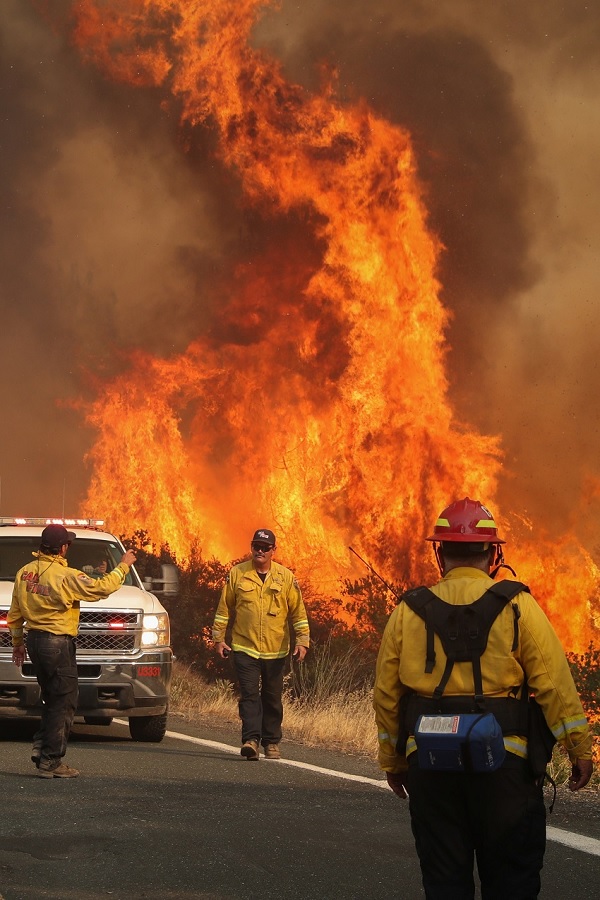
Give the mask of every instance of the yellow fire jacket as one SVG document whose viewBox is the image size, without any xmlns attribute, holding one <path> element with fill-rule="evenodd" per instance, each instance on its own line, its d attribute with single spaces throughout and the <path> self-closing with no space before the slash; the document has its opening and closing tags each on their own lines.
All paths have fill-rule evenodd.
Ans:
<svg viewBox="0 0 600 900">
<path fill-rule="evenodd" d="M 212 636 L 215 643 L 224 640 L 230 617 L 234 617 L 231 647 L 235 651 L 241 651 L 255 658 L 270 659 L 285 657 L 290 649 L 289 617 L 294 628 L 296 644 L 309 648 L 309 627 L 306 611 L 299 586 L 292 572 L 274 561 L 263 583 L 250 560 L 234 566 L 230 571 L 215 614 Z"/>
<path fill-rule="evenodd" d="M 529 689 L 534 695 L 554 736 L 566 749 L 572 762 L 578 759 L 590 759 L 592 755 L 592 736 L 562 646 L 547 617 L 531 595 L 522 591 L 502 611 L 492 625 L 481 663 L 484 695 L 488 697 L 513 697 L 517 688 L 522 688 L 526 676 Z M 396 750 L 399 727 L 399 701 L 409 689 L 424 697 L 431 697 L 443 674 L 446 658 L 440 639 L 435 635 L 434 643 L 436 658 L 433 673 L 425 674 L 426 629 L 424 621 L 402 601 L 391 615 L 385 629 L 377 661 L 374 705 L 379 735 L 379 762 L 382 769 L 396 774 L 407 769 L 407 756 L 416 749 L 413 736 L 409 737 L 404 754 Z M 456 567 L 430 589 L 445 602 L 456 605 L 473 603 L 495 582 L 486 574 L 472 567 Z M 473 670 L 470 662 L 456 662 L 443 695 L 474 695 Z M 523 737 L 506 735 L 504 739 L 506 750 L 521 757 L 527 757 L 527 742 Z M 514 635 L 514 603 L 519 609 L 517 649 L 512 653 Z"/>
<path fill-rule="evenodd" d="M 8 626 L 11 632 L 13 647 L 24 644 L 24 625 L 31 629 L 76 636 L 78 629 L 80 600 L 91 602 L 103 600 L 120 587 L 129 571 L 129 566 L 121 562 L 113 571 L 99 579 L 90 577 L 78 570 L 69 567 L 66 559 L 59 555 L 49 555 L 35 551 L 33 561 L 22 567 L 16 575 L 11 604 L 7 619 Z"/>
</svg>

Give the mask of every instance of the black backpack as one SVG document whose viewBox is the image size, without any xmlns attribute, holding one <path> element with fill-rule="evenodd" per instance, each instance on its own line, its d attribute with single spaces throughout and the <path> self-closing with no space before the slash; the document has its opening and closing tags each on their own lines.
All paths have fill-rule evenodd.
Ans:
<svg viewBox="0 0 600 900">
<path fill-rule="evenodd" d="M 471 662 L 473 669 L 475 702 L 483 701 L 483 693 L 480 658 L 485 651 L 491 626 L 509 601 L 523 591 L 529 592 L 529 588 L 522 583 L 504 580 L 494 584 L 478 600 L 466 605 L 452 605 L 440 599 L 428 587 L 419 587 L 404 594 L 402 600 L 425 622 L 427 638 L 425 672 L 432 673 L 435 664 L 434 633 L 440 638 L 447 658 L 446 666 L 441 680 L 433 694 L 434 699 L 441 698 L 450 677 L 455 662 Z M 514 606 L 514 636 L 512 650 L 516 650 L 518 643 L 518 607 Z"/>
</svg>

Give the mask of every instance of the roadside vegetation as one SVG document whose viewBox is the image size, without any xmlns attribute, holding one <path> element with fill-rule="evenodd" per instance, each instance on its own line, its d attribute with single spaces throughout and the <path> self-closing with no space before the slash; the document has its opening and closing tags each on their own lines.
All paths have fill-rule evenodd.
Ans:
<svg viewBox="0 0 600 900">
<path fill-rule="evenodd" d="M 385 623 L 397 600 L 372 575 L 355 582 L 346 582 L 338 598 L 325 600 L 306 591 L 305 599 L 310 618 L 313 641 L 311 651 L 302 665 L 292 663 L 285 679 L 285 738 L 311 746 L 319 746 L 375 759 L 377 752 L 376 731 L 372 706 L 372 689 L 376 654 Z M 213 616 L 229 566 L 214 559 L 206 561 L 197 551 L 180 571 L 179 594 L 164 601 L 170 615 L 172 640 L 176 657 L 171 699 L 171 711 L 189 718 L 216 725 L 231 725 L 236 732 L 239 726 L 232 662 L 215 656 L 210 638 Z M 594 728 L 596 770 L 591 783 L 596 789 L 600 783 L 600 650 L 591 645 L 583 655 L 569 654 L 571 669 L 586 712 Z M 147 552 L 147 535 L 139 531 L 125 545 L 135 547 L 138 554 L 137 568 L 141 575 L 160 576 L 160 563 L 173 561 L 166 547 L 158 556 Z M 566 754 L 557 746 L 548 772 L 559 786 L 568 780 L 571 768 Z M 406 586 L 393 584 L 394 593 L 400 594 Z"/>
<path fill-rule="evenodd" d="M 330 646 L 315 649 L 313 655 L 314 669 L 295 663 L 285 678 L 284 699 L 285 713 L 284 718 L 286 738 L 306 745 L 323 747 L 375 759 L 377 751 L 376 733 L 372 704 L 371 680 L 359 684 L 352 666 L 356 661 L 356 654 L 350 649 L 344 657 L 331 657 Z M 179 661 L 175 664 L 171 696 L 171 710 L 191 720 L 200 720 L 209 724 L 230 725 L 234 735 L 238 736 L 239 726 L 237 699 L 232 669 L 228 678 L 219 678 L 210 682 L 191 665 Z"/>
</svg>

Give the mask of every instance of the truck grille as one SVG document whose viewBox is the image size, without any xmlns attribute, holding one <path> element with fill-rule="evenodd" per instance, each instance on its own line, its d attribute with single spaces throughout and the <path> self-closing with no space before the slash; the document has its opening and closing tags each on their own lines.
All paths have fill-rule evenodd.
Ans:
<svg viewBox="0 0 600 900">
<path fill-rule="evenodd" d="M 125 634 L 98 633 L 88 634 L 80 632 L 76 640 L 77 651 L 101 651 L 127 652 L 135 649 L 135 633 Z"/>
<path fill-rule="evenodd" d="M 143 614 L 141 610 L 129 610 L 125 611 L 117 610 L 108 611 L 88 610 L 80 610 L 80 616 L 79 633 L 77 637 L 77 651 L 89 651 L 102 653 L 111 652 L 121 653 L 134 651 L 139 645 L 139 636 L 142 630 L 142 618 Z M 0 648 L 9 648 L 13 645 L 9 630 L 1 629 L 0 634 Z"/>
<path fill-rule="evenodd" d="M 80 613 L 79 633 L 77 639 L 77 651 L 114 652 L 130 652 L 136 650 L 136 637 L 141 633 L 142 625 L 142 611 L 122 611 L 118 610 L 108 611 L 83 609 Z"/>
</svg>

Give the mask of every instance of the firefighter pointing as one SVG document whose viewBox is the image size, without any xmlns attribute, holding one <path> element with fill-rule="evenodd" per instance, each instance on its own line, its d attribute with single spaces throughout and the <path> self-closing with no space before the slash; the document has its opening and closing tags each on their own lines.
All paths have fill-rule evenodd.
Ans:
<svg viewBox="0 0 600 900">
<path fill-rule="evenodd" d="M 79 690 L 75 641 L 78 630 L 81 601 L 94 602 L 104 600 L 121 586 L 136 558 L 135 553 L 129 549 L 112 572 L 96 580 L 68 565 L 67 553 L 76 536 L 62 525 L 50 524 L 42 532 L 39 551 L 33 552 L 34 559 L 17 571 L 7 623 L 12 635 L 14 665 L 22 667 L 28 652 L 40 690 L 43 703 L 40 728 L 35 734 L 31 757 L 41 779 L 78 777 L 79 771 L 62 762 L 77 706 Z M 23 635 L 25 625 L 27 629 L 26 642 Z"/>
<path fill-rule="evenodd" d="M 545 844 L 544 775 L 555 741 L 564 745 L 573 766 L 569 786 L 575 792 L 586 785 L 592 774 L 592 737 L 561 645 L 549 621 L 524 584 L 510 580 L 494 582 L 493 577 L 504 561 L 493 515 L 481 503 L 467 498 L 449 505 L 441 514 L 431 536 L 442 577 L 432 588 L 418 588 L 405 594 L 387 623 L 378 657 L 374 701 L 379 734 L 379 761 L 395 794 L 409 798 L 411 820 L 427 900 L 465 900 L 474 896 L 473 863 L 476 856 L 483 897 L 487 900 L 529 900 L 538 896 Z"/>
</svg>

